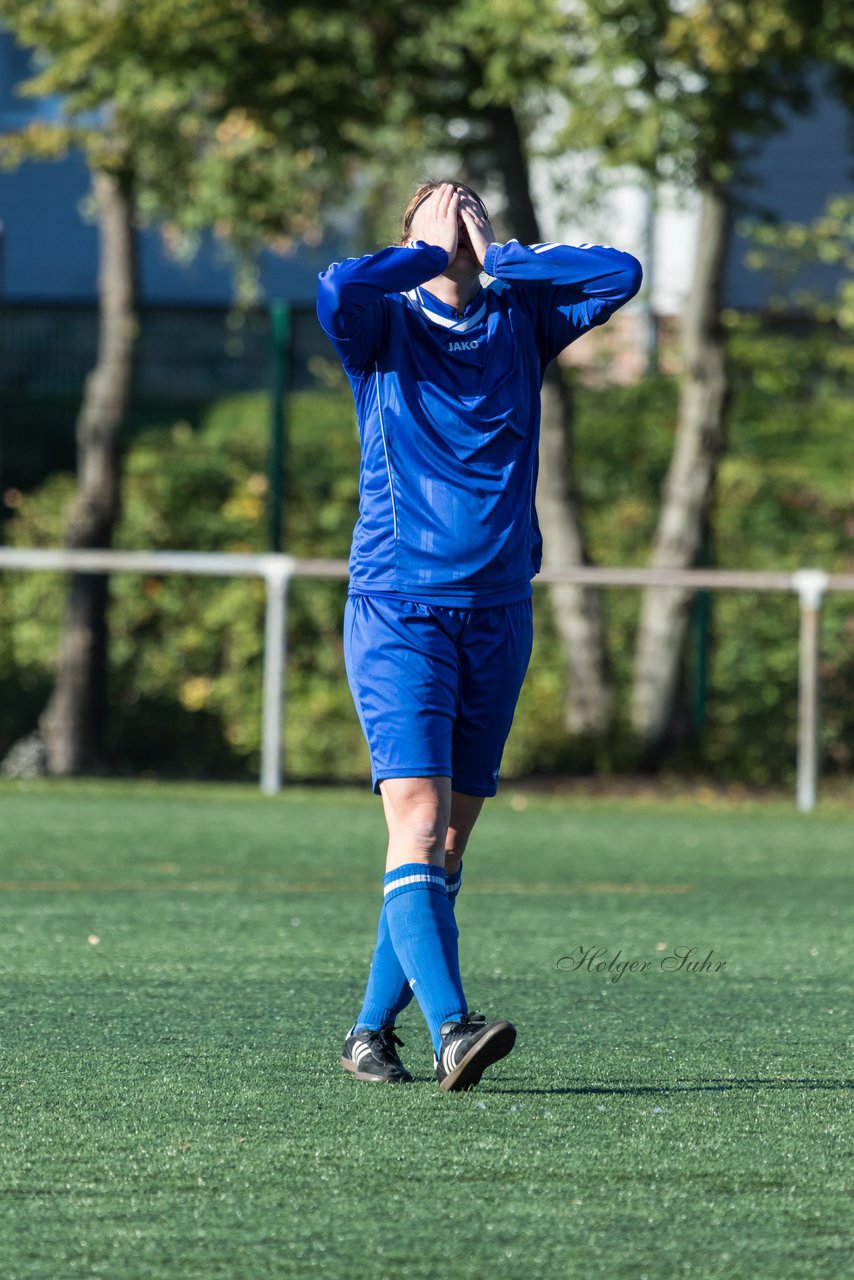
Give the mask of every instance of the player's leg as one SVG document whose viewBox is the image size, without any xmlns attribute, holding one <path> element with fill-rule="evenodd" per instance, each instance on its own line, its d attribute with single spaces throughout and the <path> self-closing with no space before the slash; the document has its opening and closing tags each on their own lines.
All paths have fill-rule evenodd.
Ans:
<svg viewBox="0 0 854 1280">
<path fill-rule="evenodd" d="M 436 623 L 426 606 L 356 597 L 349 602 L 345 630 L 345 659 L 356 706 L 370 747 L 375 788 L 382 795 L 389 834 L 384 900 L 365 998 L 349 1040 L 388 1029 L 412 996 L 413 985 L 435 1036 L 444 1016 L 465 1011 L 456 955 L 456 931 L 444 884 L 444 845 L 450 811 L 450 741 L 458 688 L 457 660 L 454 642 Z"/>
<path fill-rule="evenodd" d="M 388 833 L 386 872 L 392 871 L 403 864 L 416 862 L 444 869 L 445 846 L 451 812 L 451 786 L 449 777 L 412 777 L 408 778 L 385 778 L 379 783 Z"/>
<path fill-rule="evenodd" d="M 445 871 L 446 887 L 451 904 L 455 908 L 462 881 L 462 860 L 470 836 L 484 803 L 484 797 L 468 795 L 452 790 L 449 826 L 445 843 Z"/>
<path fill-rule="evenodd" d="M 450 816 L 445 844 L 445 871 L 455 871 L 458 867 L 466 848 L 473 829 L 482 810 L 485 797 L 469 795 L 453 789 L 451 796 Z"/>
<path fill-rule="evenodd" d="M 384 881 L 384 904 L 390 940 L 400 965 L 428 1023 L 434 1047 L 438 1047 L 440 1025 L 467 1013 L 459 969 L 456 926 L 445 883 L 444 850 L 451 805 L 450 778 L 384 779 L 380 787 L 390 837 Z"/>
<path fill-rule="evenodd" d="M 385 779 L 380 785 L 389 834 L 389 841 L 380 926 L 363 1007 L 345 1047 L 344 1066 L 349 1053 L 364 1056 L 370 1069 L 367 1052 L 389 1047 L 373 1043 L 370 1024 L 379 1025 L 378 1035 L 389 1034 L 388 1028 L 404 1003 L 400 983 L 413 992 L 426 1019 L 436 1051 L 440 1048 L 442 1025 L 459 1022 L 468 1013 L 460 975 L 456 928 L 452 906 L 445 886 L 444 846 L 450 809 L 450 779 L 440 778 Z"/>
<path fill-rule="evenodd" d="M 515 1040 L 515 1029 L 505 1021 L 488 1022 L 482 1015 L 469 1013 L 460 979 L 457 929 L 445 879 L 444 858 L 451 807 L 451 791 L 449 778 L 385 780 L 381 787 L 390 834 L 388 867 L 385 877 L 385 903 L 391 942 L 428 1023 L 435 1050 L 434 1068 L 441 1088 L 447 1091 L 467 1089 L 479 1082 L 484 1070 L 509 1052 Z M 475 805 L 458 804 L 458 848 L 476 820 Z"/>
<path fill-rule="evenodd" d="M 485 1068 L 510 1051 L 516 1031 L 506 1022 L 487 1023 L 480 1015 L 469 1015 L 458 974 L 456 926 L 437 863 L 443 822 L 418 787 L 416 813 L 412 813 L 412 779 L 422 775 L 448 779 L 450 763 L 428 771 L 425 760 L 450 761 L 452 729 L 459 710 L 460 679 L 458 641 L 464 615 L 460 611 L 356 598 L 347 605 L 351 620 L 345 628 L 345 657 L 356 704 L 370 746 L 375 786 L 389 797 L 390 855 L 385 881 L 385 915 L 392 947 L 424 1011 L 437 1053 L 436 1075 L 442 1089 L 456 1090 L 476 1084 Z M 379 962 L 382 948 L 376 948 L 368 990 L 382 986 Z M 345 1044 L 345 1056 L 350 1041 L 381 1034 L 369 1030 L 353 1033 Z M 361 1043 L 353 1051 L 367 1053 Z"/>
<path fill-rule="evenodd" d="M 453 757 L 453 793 L 459 798 L 449 826 L 457 822 L 456 836 L 448 841 L 452 846 L 451 861 L 459 861 L 485 797 L 495 794 L 502 753 L 530 656 L 532 635 L 530 601 L 522 605 L 496 609 L 472 610 L 458 647 L 461 667 L 460 708 L 454 728 Z M 515 1041 L 515 1030 L 509 1022 L 486 1023 L 468 1016 L 455 1028 L 442 1028 L 443 1038 L 435 1070 L 442 1089 L 469 1088 L 480 1080 L 484 1068 L 509 1053 Z"/>
<path fill-rule="evenodd" d="M 374 951 L 364 1000 L 354 1025 L 354 1030 L 380 1030 L 394 1021 L 415 997 L 393 946 L 389 930 L 387 914 L 384 903 L 380 914 Z M 455 908 L 462 877 L 461 860 L 470 833 L 482 805 L 482 799 L 451 793 L 450 821 L 445 842 L 445 884 L 451 906 Z M 431 811 L 423 812 L 417 820 L 415 811 L 409 809 L 403 820 L 398 819 L 395 787 L 391 784 L 381 788 L 390 832 L 387 867 L 404 840 L 405 827 L 414 821 L 426 823 L 416 835 L 422 839 L 430 834 Z"/>
</svg>

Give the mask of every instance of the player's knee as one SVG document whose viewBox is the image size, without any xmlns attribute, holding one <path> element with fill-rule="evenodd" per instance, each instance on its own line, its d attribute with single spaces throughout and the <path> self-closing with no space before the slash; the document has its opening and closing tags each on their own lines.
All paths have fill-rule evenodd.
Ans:
<svg viewBox="0 0 854 1280">
<path fill-rule="evenodd" d="M 389 832 L 392 843 L 414 861 L 439 861 L 444 848 L 447 831 L 447 820 L 436 805 L 423 801 L 402 809 L 398 808 L 389 819 Z"/>
<path fill-rule="evenodd" d="M 450 792 L 446 780 L 422 779 L 398 779 L 391 784 L 383 783 L 382 792 L 390 839 L 390 849 L 394 854 L 415 861 L 441 863 L 448 827 L 450 803 Z"/>
<path fill-rule="evenodd" d="M 429 814 L 421 815 L 415 814 L 404 823 L 406 838 L 416 860 L 422 859 L 431 860 L 444 848 L 445 829 L 438 816 Z"/>
</svg>

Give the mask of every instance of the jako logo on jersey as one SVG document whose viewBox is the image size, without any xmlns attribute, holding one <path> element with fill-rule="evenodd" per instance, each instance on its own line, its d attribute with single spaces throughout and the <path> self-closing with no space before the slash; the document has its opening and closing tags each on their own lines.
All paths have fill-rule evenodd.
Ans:
<svg viewBox="0 0 854 1280">
<path fill-rule="evenodd" d="M 479 344 L 482 339 L 474 339 L 476 340 L 454 342 L 450 343 L 449 348 L 450 351 L 474 350 Z"/>
</svg>

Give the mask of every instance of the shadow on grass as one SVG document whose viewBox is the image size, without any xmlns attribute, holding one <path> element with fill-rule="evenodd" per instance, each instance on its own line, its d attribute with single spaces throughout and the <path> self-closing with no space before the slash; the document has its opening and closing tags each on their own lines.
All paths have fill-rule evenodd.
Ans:
<svg viewBox="0 0 854 1280">
<path fill-rule="evenodd" d="M 854 1089 L 854 1079 L 806 1079 L 780 1076 L 765 1078 L 713 1078 L 696 1082 L 680 1081 L 670 1085 L 643 1085 L 621 1084 L 581 1085 L 574 1087 L 528 1087 L 513 1084 L 510 1080 L 502 1089 L 480 1087 L 478 1092 L 506 1093 L 553 1096 L 581 1096 L 594 1095 L 617 1096 L 664 1096 L 682 1093 L 706 1092 L 786 1090 L 805 1089 L 832 1091 Z"/>
</svg>

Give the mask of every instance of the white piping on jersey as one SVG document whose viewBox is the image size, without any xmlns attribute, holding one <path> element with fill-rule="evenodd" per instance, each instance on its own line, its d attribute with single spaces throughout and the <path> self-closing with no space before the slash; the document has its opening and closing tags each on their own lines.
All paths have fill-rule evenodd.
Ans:
<svg viewBox="0 0 854 1280">
<path fill-rule="evenodd" d="M 540 254 L 552 249 L 560 247 L 557 243 L 544 243 L 530 246 L 535 254 Z M 591 243 L 585 242 L 573 247 L 580 249 L 604 248 L 609 249 L 613 246 L 598 245 Z"/>
<path fill-rule="evenodd" d="M 443 316 L 429 309 L 424 302 L 420 295 L 420 290 L 416 288 L 406 293 L 406 297 L 410 299 L 427 319 L 443 327 L 458 333 L 465 333 L 480 322 L 483 318 L 486 308 L 485 299 L 477 311 L 470 317 L 456 320 Z"/>
<path fill-rule="evenodd" d="M 393 488 L 392 476 L 385 432 L 383 411 L 382 407 L 378 364 L 375 362 L 375 383 L 381 435 L 388 477 L 392 509 L 393 523 L 393 535 L 396 540 L 398 531 L 397 526 L 396 507 Z"/>
</svg>

